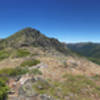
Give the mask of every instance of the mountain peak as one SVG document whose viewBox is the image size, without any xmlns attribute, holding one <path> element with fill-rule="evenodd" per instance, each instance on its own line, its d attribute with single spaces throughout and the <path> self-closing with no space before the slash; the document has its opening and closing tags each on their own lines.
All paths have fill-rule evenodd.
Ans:
<svg viewBox="0 0 100 100">
<path fill-rule="evenodd" d="M 24 35 L 28 35 L 29 36 L 31 34 L 37 34 L 41 32 L 33 28 L 29 27 L 28 27 L 26 28 L 25 28 L 15 33 L 14 35 L 18 35 L 18 34 L 22 35 L 20 34 Z"/>
<path fill-rule="evenodd" d="M 27 27 L 17 32 L 28 32 L 39 31 L 35 29 L 30 27 Z"/>
<path fill-rule="evenodd" d="M 31 46 L 40 47 L 46 50 L 55 50 L 65 54 L 68 54 L 70 50 L 62 43 L 57 40 L 57 39 L 47 37 L 44 35 L 40 33 L 41 32 L 37 30 L 29 27 L 24 29 L 23 29 L 17 32 L 11 36 L 6 39 L 4 39 L 4 40 L 0 42 L 0 48 L 9 47 L 14 48 L 12 47 L 17 48 L 24 46 Z"/>
</svg>

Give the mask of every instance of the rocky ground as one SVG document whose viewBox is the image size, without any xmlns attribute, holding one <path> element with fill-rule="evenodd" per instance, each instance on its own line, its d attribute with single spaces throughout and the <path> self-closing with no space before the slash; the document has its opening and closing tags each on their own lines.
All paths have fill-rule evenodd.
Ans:
<svg viewBox="0 0 100 100">
<path fill-rule="evenodd" d="M 13 77 L 9 77 L 9 81 L 7 83 L 10 89 L 8 96 L 8 100 L 100 100 L 100 95 L 99 91 L 100 87 L 99 88 L 100 82 L 99 80 L 100 76 L 100 66 L 93 63 L 87 60 L 86 58 L 77 56 L 66 56 L 56 51 L 44 51 L 40 48 L 35 48 L 31 47 L 29 48 L 21 48 L 21 50 L 30 52 L 28 56 L 20 57 L 18 57 L 15 55 L 16 51 L 12 51 L 12 52 L 11 56 L 0 61 L 0 67 L 1 69 L 6 68 L 15 68 L 20 67 L 20 69 L 23 62 L 24 62 L 31 61 L 35 59 L 39 60 L 40 62 L 39 64 L 31 66 L 26 66 L 25 68 L 27 67 L 29 71 L 32 71 L 34 69 L 39 69 L 42 73 L 42 75 L 38 74 L 38 75 L 33 74 L 27 73 Z M 69 80 L 66 79 L 69 78 Z"/>
<path fill-rule="evenodd" d="M 45 82 L 45 80 L 40 77 L 37 77 L 37 78 L 33 76 L 29 76 L 28 74 L 26 75 L 25 75 L 21 77 L 19 78 L 21 79 L 17 79 L 13 80 L 14 79 L 9 80 L 9 83 L 8 84 L 11 89 L 11 91 L 9 91 L 8 100 L 56 100 L 54 98 L 46 94 L 42 94 L 42 95 L 37 93 L 33 88 L 32 85 L 36 83 L 37 81 L 41 81 Z M 42 86 L 38 86 L 38 88 L 42 89 Z"/>
<path fill-rule="evenodd" d="M 13 77 L 9 78 L 9 79 L 8 83 L 7 83 L 10 89 L 9 93 L 8 94 L 8 100 L 55 100 L 53 97 L 46 94 L 39 94 L 33 89 L 33 85 L 38 81 L 44 82 L 45 84 L 45 79 L 40 75 L 35 76 L 34 74 L 27 74 L 29 73 L 26 74 L 21 76 L 15 77 Z M 44 68 L 48 67 L 44 64 L 43 63 L 39 64 L 28 69 L 30 70 L 34 69 L 35 67 L 35 69 L 38 68 Z M 41 89 L 43 88 L 42 85 L 38 85 L 38 88 Z"/>
</svg>

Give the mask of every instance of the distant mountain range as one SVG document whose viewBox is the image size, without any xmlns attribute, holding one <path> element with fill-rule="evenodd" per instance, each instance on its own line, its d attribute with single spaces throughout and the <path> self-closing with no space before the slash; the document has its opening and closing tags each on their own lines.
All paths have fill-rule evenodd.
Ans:
<svg viewBox="0 0 100 100">
<path fill-rule="evenodd" d="M 94 62 L 100 64 L 100 43 L 94 43 L 88 42 L 90 43 L 81 43 L 71 44 L 67 44 L 67 47 L 71 49 L 73 51 L 83 56 L 87 57 Z"/>
</svg>

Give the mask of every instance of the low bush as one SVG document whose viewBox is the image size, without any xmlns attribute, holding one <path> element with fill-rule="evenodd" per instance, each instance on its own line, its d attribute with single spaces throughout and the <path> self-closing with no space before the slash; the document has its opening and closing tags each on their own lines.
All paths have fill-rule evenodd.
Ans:
<svg viewBox="0 0 100 100">
<path fill-rule="evenodd" d="M 1 78 L 0 79 L 0 100 L 6 100 L 8 91 L 9 89 L 7 85 L 6 87 L 6 82 Z"/>
<path fill-rule="evenodd" d="M 94 63 L 100 65 L 100 59 L 98 58 L 89 57 L 88 59 Z"/>
<path fill-rule="evenodd" d="M 43 80 L 37 80 L 35 84 L 33 84 L 33 89 L 37 90 L 35 91 L 38 92 L 40 94 L 44 94 L 45 93 L 49 90 L 50 86 L 50 83 L 49 85 L 48 81 L 41 79 Z"/>
<path fill-rule="evenodd" d="M 30 52 L 24 49 L 18 49 L 16 53 L 16 57 L 25 57 L 31 54 L 30 53 Z"/>
<path fill-rule="evenodd" d="M 8 52 L 4 50 L 3 50 L 1 51 L 0 52 L 0 60 L 1 60 L 5 59 L 9 57 L 9 52 Z"/>
<path fill-rule="evenodd" d="M 42 75 L 42 72 L 37 68 L 30 70 L 30 74 L 38 75 Z"/>
<path fill-rule="evenodd" d="M 28 70 L 27 68 L 23 68 L 17 67 L 15 68 L 5 68 L 0 70 L 0 75 L 5 76 L 15 76 L 25 74 L 29 71 Z"/>
<path fill-rule="evenodd" d="M 29 67 L 39 64 L 41 62 L 38 60 L 31 59 L 33 60 L 27 60 L 23 62 L 22 62 L 21 66 L 24 67 Z"/>
</svg>

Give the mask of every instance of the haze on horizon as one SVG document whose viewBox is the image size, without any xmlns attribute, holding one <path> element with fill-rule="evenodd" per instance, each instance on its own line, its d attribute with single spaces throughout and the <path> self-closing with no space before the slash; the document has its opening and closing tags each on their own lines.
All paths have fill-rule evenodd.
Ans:
<svg viewBox="0 0 100 100">
<path fill-rule="evenodd" d="M 35 28 L 40 31 L 47 36 L 52 37 L 54 37 L 60 40 L 68 43 L 71 42 L 89 42 L 87 41 L 96 42 L 100 42 L 100 38 L 99 40 L 100 34 L 100 1 L 98 0 L 8 0 L 0 0 L 0 38 L 5 38 L 18 31 L 26 27 L 30 27 Z"/>
</svg>

